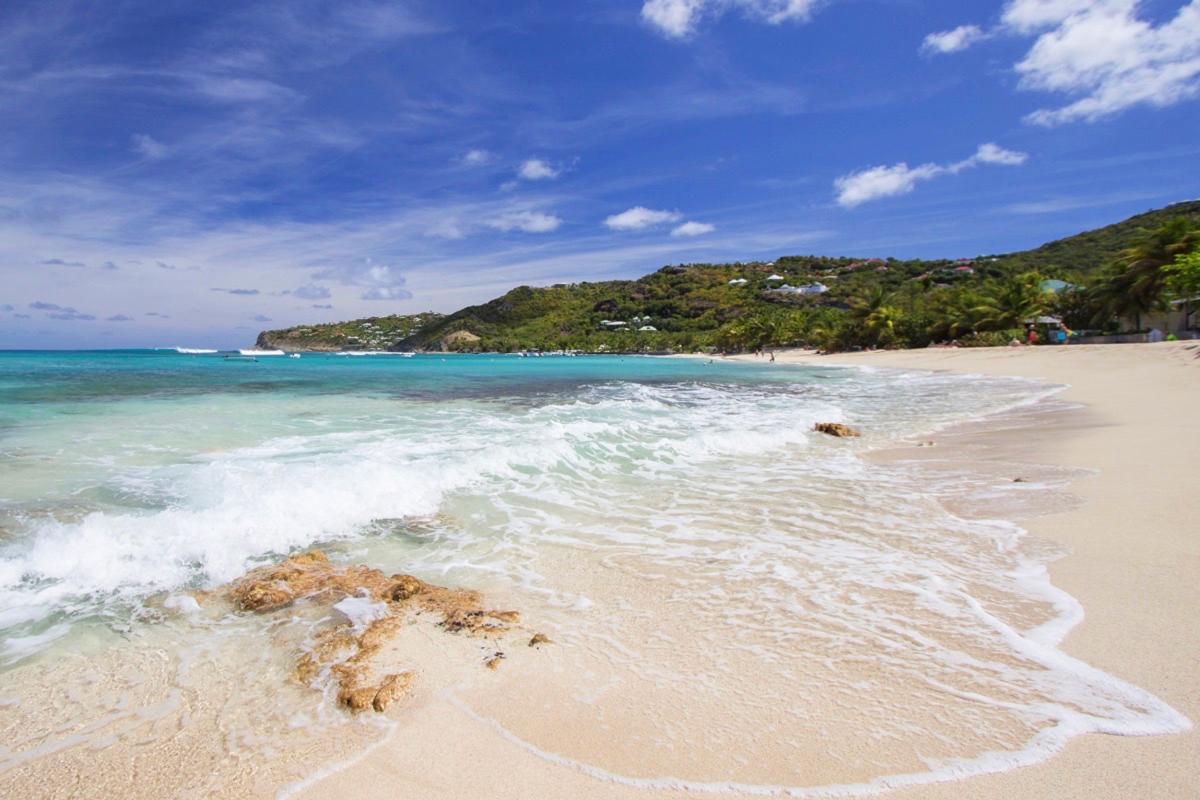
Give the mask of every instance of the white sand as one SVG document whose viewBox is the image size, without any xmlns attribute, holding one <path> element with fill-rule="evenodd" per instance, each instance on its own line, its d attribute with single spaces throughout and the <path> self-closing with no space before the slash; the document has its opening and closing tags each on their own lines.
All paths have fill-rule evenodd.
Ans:
<svg viewBox="0 0 1200 800">
<path fill-rule="evenodd" d="M 1020 450 L 1031 460 L 1100 470 L 1072 487 L 1087 501 L 1078 508 L 1021 522 L 1034 533 L 1068 545 L 1074 554 L 1051 565 L 1054 582 L 1083 602 L 1087 617 L 1065 641 L 1065 651 L 1153 693 L 1190 718 L 1200 722 L 1200 503 L 1195 492 L 1195 471 L 1200 450 L 1200 348 L 1193 343 L 1138 345 L 903 351 L 825 357 L 787 353 L 777 356 L 779 363 L 850 364 L 1030 377 L 1071 385 L 1064 398 L 1088 405 L 1077 424 L 991 434 L 995 446 Z M 353 765 L 312 784 L 300 796 L 322 798 L 502 798 L 557 797 L 589 798 L 697 796 L 621 785 L 529 752 L 447 698 L 435 694 L 388 712 L 399 724 L 394 738 Z M 1193 733 L 1142 738 L 1090 735 L 1073 739 L 1064 752 L 1039 765 L 969 780 L 893 791 L 892 798 L 1192 798 L 1200 796 L 1200 735 Z M 557 657 L 551 648 L 541 661 L 518 653 L 494 687 L 499 702 L 538 669 L 554 670 Z M 553 710 L 531 703 L 529 719 L 553 724 Z M 559 734 L 564 750 L 580 732 L 562 724 Z M 778 758 L 796 757 L 780 744 Z"/>
</svg>

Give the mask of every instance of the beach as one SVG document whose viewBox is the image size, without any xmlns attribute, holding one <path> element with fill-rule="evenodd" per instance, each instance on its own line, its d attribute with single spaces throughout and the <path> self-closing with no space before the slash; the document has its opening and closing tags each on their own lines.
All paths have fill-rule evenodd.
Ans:
<svg viewBox="0 0 1200 800">
<path fill-rule="evenodd" d="M 776 359 L 521 359 L 497 357 L 281 360 L 255 372 L 232 372 L 218 361 L 168 354 L 13 357 L 12 377 L 32 358 L 45 378 L 32 395 L 9 377 L 9 538 L 2 565 L 11 627 L 0 694 L 7 711 L 0 789 L 30 797 L 68 797 L 84 789 L 113 796 L 682 798 L 686 796 L 1105 797 L 1194 795 L 1197 624 L 1189 472 L 1199 434 L 1190 413 L 1200 367 L 1190 343 L 1129 346 L 902 351 L 823 356 L 781 351 Z M 310 548 L 330 553 L 283 563 L 313 565 L 339 588 L 327 599 L 279 598 L 272 571 L 248 602 L 242 571 Z M 353 632 L 369 659 L 348 684 L 338 682 L 337 643 Z M 80 396 L 77 369 L 105 373 L 102 403 Z M 862 438 L 839 439 L 812 432 L 822 420 L 859 426 Z M 146 380 L 169 380 L 170 394 L 147 388 Z"/>
<path fill-rule="evenodd" d="M 1011 376 L 1070 385 L 1058 398 L 1076 406 L 1023 417 L 1018 429 L 984 422 L 934 440 L 942 447 L 970 447 L 1005 464 L 1035 463 L 1088 470 L 1071 481 L 1069 490 L 1081 500 L 1020 521 L 1032 534 L 1065 545 L 1071 554 L 1050 564 L 1053 582 L 1081 601 L 1086 617 L 1066 637 L 1065 652 L 1153 692 L 1192 720 L 1200 718 L 1200 697 L 1197 693 L 1200 591 L 1195 579 L 1200 569 L 1195 531 L 1194 468 L 1200 429 L 1194 406 L 1200 391 L 1200 362 L 1191 343 L 1140 345 L 902 351 L 831 355 L 779 352 L 777 364 L 839 365 Z M 639 788 L 614 782 L 608 774 L 520 745 L 511 735 L 487 726 L 461 705 L 426 706 L 404 716 L 398 735 L 349 768 L 311 785 L 300 796 L 319 798 L 343 797 L 352 787 L 357 796 L 488 797 L 573 796 L 590 798 L 695 796 L 653 785 Z M 1089 734 L 1071 739 L 1063 751 L 1039 763 L 993 774 L 890 790 L 886 795 L 899 798 L 1057 798 L 1194 797 L 1198 789 L 1194 765 L 1200 762 L 1200 736 L 1193 732 L 1143 737 Z M 782 745 L 773 750 L 780 760 L 795 757 Z M 564 745 L 578 731 L 560 729 Z M 711 785 L 713 796 L 738 796 Z M 928 455 L 932 450 L 913 448 L 907 455 Z"/>
</svg>

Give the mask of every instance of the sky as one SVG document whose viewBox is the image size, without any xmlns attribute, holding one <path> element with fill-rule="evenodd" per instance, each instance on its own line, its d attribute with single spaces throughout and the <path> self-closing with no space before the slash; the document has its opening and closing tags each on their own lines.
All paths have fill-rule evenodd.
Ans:
<svg viewBox="0 0 1200 800">
<path fill-rule="evenodd" d="M 960 257 L 1020 250 L 1200 194 L 1200 0 L 575 0 L 571 2 L 371 0 L 8 2 L 0 16 L 0 348 L 247 345 L 261 329 L 425 310 L 450 311 L 500 295 L 514 286 L 635 277 L 667 264 L 762 259 L 809 253 L 871 257 Z"/>
</svg>

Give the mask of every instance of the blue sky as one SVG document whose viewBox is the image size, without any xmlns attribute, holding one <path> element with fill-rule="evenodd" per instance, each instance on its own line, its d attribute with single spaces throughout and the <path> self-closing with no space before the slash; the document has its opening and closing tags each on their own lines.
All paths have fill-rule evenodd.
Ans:
<svg viewBox="0 0 1200 800">
<path fill-rule="evenodd" d="M 5 3 L 0 16 L 0 347 L 227 346 L 248 343 L 261 328 L 430 309 L 448 311 L 501 294 L 513 286 L 637 276 L 668 263 L 766 258 L 795 253 L 947 258 L 1020 249 L 1200 194 L 1200 0 L 579 0 L 575 2 L 146 2 L 68 2 Z"/>
</svg>

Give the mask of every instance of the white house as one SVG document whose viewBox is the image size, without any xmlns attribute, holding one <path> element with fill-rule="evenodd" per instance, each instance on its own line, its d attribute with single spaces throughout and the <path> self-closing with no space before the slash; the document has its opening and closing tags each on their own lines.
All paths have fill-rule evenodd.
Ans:
<svg viewBox="0 0 1200 800">
<path fill-rule="evenodd" d="M 772 274 L 765 279 L 768 281 L 782 281 L 786 279 L 783 276 L 776 274 Z"/>
<path fill-rule="evenodd" d="M 644 332 L 647 331 L 657 331 L 656 327 L 649 325 L 644 325 L 637 329 Z"/>
<path fill-rule="evenodd" d="M 728 285 L 743 285 L 749 282 L 744 278 L 738 278 L 736 279 L 732 279 L 728 281 Z"/>
</svg>

